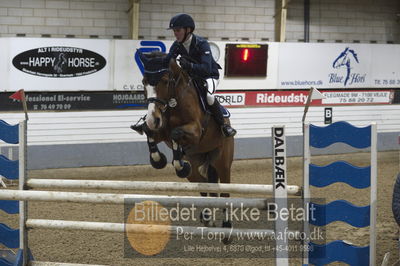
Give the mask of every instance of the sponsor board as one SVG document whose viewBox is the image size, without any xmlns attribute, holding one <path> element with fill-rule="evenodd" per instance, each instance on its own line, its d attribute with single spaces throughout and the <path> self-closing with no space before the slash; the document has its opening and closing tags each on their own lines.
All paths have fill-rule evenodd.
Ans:
<svg viewBox="0 0 400 266">
<path fill-rule="evenodd" d="M 107 110 L 130 109 L 145 109 L 147 105 L 144 93 L 143 91 L 119 91 L 107 92 L 103 91 L 87 92 L 77 92 L 65 91 L 63 92 L 26 92 L 28 110 L 33 111 L 66 111 L 89 110 Z M 304 106 L 308 96 L 308 91 L 252 91 L 230 92 L 219 92 L 215 95 L 217 99 L 223 106 L 230 107 L 265 107 L 269 106 L 273 107 L 280 106 L 284 107 L 293 106 Z M 396 103 L 395 98 L 400 102 L 400 97 L 396 98 L 393 90 L 346 91 L 339 91 L 321 91 L 326 98 L 321 100 L 314 100 L 311 105 L 354 105 L 377 104 L 387 104 Z M 0 95 L 0 111 L 21 111 L 21 103 L 14 100 L 8 99 L 12 92 L 2 92 Z"/>
<path fill-rule="evenodd" d="M 37 76 L 51 78 L 65 78 L 78 77 L 92 74 L 104 68 L 106 64 L 106 59 L 97 53 L 89 50 L 73 47 L 61 47 L 54 46 L 50 47 L 41 47 L 22 52 L 14 57 L 12 61 L 13 66 L 19 70 L 25 73 Z"/>
<path fill-rule="evenodd" d="M 400 86 L 400 76 L 397 70 L 400 66 L 400 61 L 395 59 L 400 53 L 400 46 L 359 44 L 331 44 L 327 45 L 298 43 L 294 44 L 284 43 L 280 45 L 279 56 L 279 78 L 277 86 L 282 89 L 299 89 L 312 86 L 320 89 L 327 88 L 336 89 L 359 88 L 395 88 Z"/>
<path fill-rule="evenodd" d="M 9 49 L 9 56 L 6 62 L 8 65 L 8 73 L 4 80 L 0 81 L 0 88 L 4 91 L 14 91 L 22 88 L 26 91 L 52 91 L 56 92 L 65 91 L 105 91 L 111 89 L 110 69 L 113 63 L 109 58 L 110 52 L 110 40 L 70 39 L 64 39 L 52 38 L 48 39 L 40 38 L 12 38 L 8 39 Z"/>
<path fill-rule="evenodd" d="M 231 107 L 250 106 L 303 106 L 307 100 L 309 92 L 308 90 L 291 91 L 274 91 L 256 91 L 234 92 L 218 92 L 217 97 L 222 105 Z M 312 105 L 340 105 L 357 104 L 361 105 L 366 104 L 392 104 L 394 97 L 394 90 L 373 90 L 347 91 L 340 90 L 328 91 L 320 90 L 321 92 L 326 98 L 312 101 Z"/>
<path fill-rule="evenodd" d="M 394 92 L 390 90 L 382 90 L 376 91 L 331 91 L 322 93 L 326 98 L 322 100 L 322 104 L 332 105 L 333 104 L 387 104 L 391 103 L 394 96 Z"/>
<path fill-rule="evenodd" d="M 28 91 L 143 91 L 142 78 L 143 67 L 138 57 L 137 49 L 143 52 L 150 52 L 154 51 L 167 52 L 173 42 L 169 40 L 111 40 L 40 38 L 1 38 L 0 43 L 0 79 L 0 91 L 15 91 L 22 88 Z M 227 77 L 220 71 L 220 91 L 235 91 L 240 92 L 244 90 L 272 91 L 281 89 L 294 91 L 303 90 L 312 86 L 321 89 L 341 89 L 346 90 L 370 88 L 400 88 L 400 59 L 400 45 L 364 44 L 268 43 L 267 73 L 265 77 Z M 225 48 L 233 42 L 214 42 L 220 57 L 217 62 L 224 69 L 227 55 Z M 260 99 L 258 104 L 279 101 L 279 97 L 275 99 L 268 98 Z M 230 105 L 239 106 L 241 102 L 237 99 L 225 99 L 230 101 Z M 289 99 L 286 102 L 293 104 L 296 99 Z M 304 99 L 297 99 L 300 104 Z M 283 105 L 286 100 L 282 99 Z"/>
<path fill-rule="evenodd" d="M 27 106 L 29 111 L 69 111 L 92 110 L 109 110 L 132 109 L 142 109 L 147 106 L 144 93 L 142 92 L 27 92 L 26 95 Z M 9 96 L 13 93 L 0 93 L 0 111 L 21 111 L 21 103 L 15 100 L 9 99 Z"/>
<path fill-rule="evenodd" d="M 246 97 L 246 93 L 244 92 L 240 93 L 216 93 L 215 95 L 220 104 L 226 106 L 244 106 L 245 104 Z"/>
</svg>

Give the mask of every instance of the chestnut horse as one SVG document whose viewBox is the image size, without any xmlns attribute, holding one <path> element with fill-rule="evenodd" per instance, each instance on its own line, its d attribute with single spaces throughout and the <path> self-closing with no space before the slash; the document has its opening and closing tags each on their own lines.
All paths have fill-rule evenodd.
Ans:
<svg viewBox="0 0 400 266">
<path fill-rule="evenodd" d="M 150 161 L 153 167 L 159 169 L 166 166 L 166 157 L 157 149 L 157 143 L 164 141 L 173 151 L 173 165 L 178 176 L 182 178 L 186 178 L 191 182 L 196 182 L 223 183 L 230 183 L 231 166 L 233 161 L 234 145 L 233 137 L 226 138 L 217 124 L 208 112 L 203 111 L 200 105 L 199 96 L 192 79 L 172 58 L 168 65 L 162 62 L 165 54 L 153 53 L 147 56 L 139 54 L 145 68 L 143 82 L 148 104 L 148 112 L 145 119 L 148 130 L 145 130 L 147 137 L 150 154 Z M 223 220 L 223 227 L 231 227 L 230 220 Z M 229 193 L 221 193 L 221 197 L 229 197 Z M 202 220 L 205 224 L 206 217 L 202 214 Z M 201 192 L 201 196 L 207 196 L 207 192 Z M 216 193 L 210 193 L 210 196 L 217 196 Z"/>
</svg>

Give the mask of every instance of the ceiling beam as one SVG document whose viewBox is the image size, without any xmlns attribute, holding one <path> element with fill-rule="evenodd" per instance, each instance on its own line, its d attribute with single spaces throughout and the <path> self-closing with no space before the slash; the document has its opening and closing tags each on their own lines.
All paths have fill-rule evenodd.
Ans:
<svg viewBox="0 0 400 266">
<path fill-rule="evenodd" d="M 139 14 L 140 0 L 129 0 L 130 4 L 130 7 L 128 11 L 129 17 L 129 22 L 130 26 L 129 28 L 130 32 L 129 33 L 129 37 L 132 39 L 138 39 L 139 33 Z"/>
<path fill-rule="evenodd" d="M 286 25 L 287 11 L 287 7 L 289 3 L 291 0 L 275 0 L 275 41 L 280 42 L 285 42 L 286 38 L 285 34 L 286 32 Z"/>
</svg>

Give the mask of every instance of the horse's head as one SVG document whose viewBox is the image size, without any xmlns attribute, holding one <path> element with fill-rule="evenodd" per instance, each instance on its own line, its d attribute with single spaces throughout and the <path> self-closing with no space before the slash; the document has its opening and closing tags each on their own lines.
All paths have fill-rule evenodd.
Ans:
<svg viewBox="0 0 400 266">
<path fill-rule="evenodd" d="M 174 108 L 177 103 L 176 96 L 177 98 L 177 89 L 178 85 L 181 81 L 182 75 L 182 71 L 173 58 L 168 65 L 164 63 L 165 54 L 156 52 L 144 57 L 141 54 L 141 58 L 145 68 L 143 82 L 148 104 L 148 112 L 146 118 L 146 125 L 152 130 L 158 130 L 166 124 L 164 113 L 166 113 L 169 108 Z"/>
</svg>

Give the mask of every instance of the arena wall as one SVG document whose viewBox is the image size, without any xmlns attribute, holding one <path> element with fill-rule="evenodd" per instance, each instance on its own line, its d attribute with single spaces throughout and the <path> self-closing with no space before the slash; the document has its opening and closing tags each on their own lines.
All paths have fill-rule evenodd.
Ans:
<svg viewBox="0 0 400 266">
<path fill-rule="evenodd" d="M 102 1 L 84 0 L 80 1 L 70 0 L 56 0 L 52 1 L 38 0 L 3 0 L 0 4 L 0 37 L 36 37 L 129 39 L 129 20 L 130 0 L 106 0 Z M 140 0 L 139 39 L 155 39 L 172 40 L 172 33 L 165 30 L 171 17 L 176 13 L 187 12 L 194 16 L 197 23 L 197 28 L 196 32 L 210 40 L 249 41 L 275 41 L 274 33 L 275 29 L 275 0 L 244 0 L 238 1 L 206 0 Z M 383 0 L 379 1 L 367 0 L 338 1 L 332 0 L 310 1 L 310 42 L 327 42 L 400 43 L 399 21 L 400 5 L 397 0 Z M 293 42 L 304 41 L 304 1 L 290 0 L 287 9 L 286 41 Z"/>
</svg>

